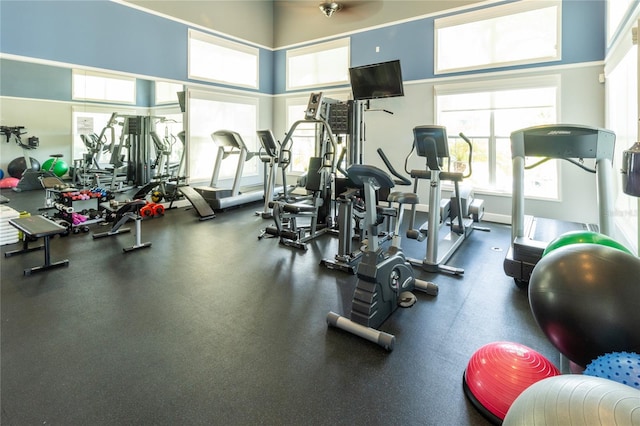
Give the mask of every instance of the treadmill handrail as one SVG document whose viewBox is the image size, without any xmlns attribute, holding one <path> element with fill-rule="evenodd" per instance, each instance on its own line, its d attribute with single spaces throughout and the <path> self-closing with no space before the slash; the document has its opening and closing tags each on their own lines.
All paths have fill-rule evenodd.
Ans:
<svg viewBox="0 0 640 426">
<path fill-rule="evenodd" d="M 615 134 L 610 130 L 598 128 L 567 124 L 554 124 L 531 127 L 511 132 L 512 162 L 513 167 L 512 196 L 512 230 L 511 247 L 516 238 L 524 236 L 524 182 L 525 156 L 540 156 L 560 159 L 573 158 L 596 158 L 596 179 L 598 196 L 599 224 L 599 232 L 610 236 L 614 229 L 612 214 L 614 201 L 611 189 L 613 185 L 613 156 L 615 141 Z M 586 146 L 577 146 L 581 141 Z"/>
</svg>

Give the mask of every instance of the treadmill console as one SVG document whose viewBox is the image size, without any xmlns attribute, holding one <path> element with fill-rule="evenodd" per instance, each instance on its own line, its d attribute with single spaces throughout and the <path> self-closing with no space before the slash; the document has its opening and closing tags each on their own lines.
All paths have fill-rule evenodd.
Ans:
<svg viewBox="0 0 640 426">
<path fill-rule="evenodd" d="M 612 160 L 614 151 L 615 134 L 609 130 L 572 125 L 544 125 L 520 130 L 512 133 L 512 142 L 513 156 L 547 157 L 560 159 L 575 158 L 607 158 Z"/>
</svg>

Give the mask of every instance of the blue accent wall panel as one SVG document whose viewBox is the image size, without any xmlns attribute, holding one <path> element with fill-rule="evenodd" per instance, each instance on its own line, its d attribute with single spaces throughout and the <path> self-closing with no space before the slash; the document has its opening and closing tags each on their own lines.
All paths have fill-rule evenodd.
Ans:
<svg viewBox="0 0 640 426">
<path fill-rule="evenodd" d="M 574 63 L 604 60 L 606 49 L 606 2 L 602 0 L 563 0 L 562 15 L 562 63 Z"/>
<path fill-rule="evenodd" d="M 419 20 L 362 32 L 351 36 L 351 66 L 357 66 L 399 59 L 401 64 L 403 79 L 408 81 L 422 79 L 433 73 L 433 20 Z M 380 47 L 380 52 L 376 54 L 376 47 Z"/>
<path fill-rule="evenodd" d="M 0 3 L 0 47 L 4 53 L 119 71 L 172 79 L 185 80 L 187 72 L 187 26 L 116 3 L 104 0 L 82 1 L 4 1 Z"/>
<path fill-rule="evenodd" d="M 0 0 L 0 49 L 2 53 L 141 75 L 162 79 L 187 81 L 187 48 L 188 26 L 107 0 L 85 0 L 81 1 L 59 0 L 30 0 L 26 1 Z M 433 66 L 433 17 L 358 32 L 351 36 L 351 65 L 356 66 L 400 58 L 404 81 L 429 79 L 434 77 Z M 604 0 L 564 0 L 562 19 L 562 59 L 557 64 L 569 64 L 604 60 L 605 52 L 605 19 L 606 5 Z M 286 51 L 282 49 L 274 52 L 260 48 L 259 92 L 273 94 L 286 93 Z M 500 69 L 533 68 L 556 64 L 552 63 L 504 68 Z M 60 90 L 58 94 L 50 93 L 57 100 L 64 88 L 45 88 L 44 93 Z M 51 67 L 52 80 L 58 81 L 57 70 Z M 6 94 L 12 89 L 4 87 L 1 91 Z M 44 68 L 32 71 L 44 74 Z M 6 86 L 12 80 L 3 77 Z M 379 45 L 380 53 L 374 52 Z M 480 73 L 494 70 L 475 71 Z"/>
<path fill-rule="evenodd" d="M 273 56 L 274 56 L 272 51 L 266 49 L 260 48 L 259 51 L 259 91 L 263 93 L 273 94 L 274 82 L 273 73 L 274 61 Z"/>
<path fill-rule="evenodd" d="M 44 99 L 64 101 L 70 101 L 72 90 L 72 71 L 68 69 L 30 63 L 0 59 L 0 95 L 5 96 Z"/>
<path fill-rule="evenodd" d="M 155 95 L 154 87 L 155 87 L 153 82 L 148 80 L 138 79 L 136 81 L 136 106 L 147 107 L 151 107 L 153 98 Z M 177 102 L 177 96 L 176 98 L 176 104 Z"/>
<path fill-rule="evenodd" d="M 0 96 L 63 101 L 72 101 L 72 69 L 5 59 L 0 59 Z M 143 107 L 151 107 L 154 86 L 152 81 L 141 79 L 136 79 L 136 106 Z M 81 101 L 85 103 L 92 103 L 89 101 Z"/>
<path fill-rule="evenodd" d="M 286 50 L 279 50 L 274 52 L 273 53 L 273 75 L 274 93 L 286 93 Z"/>
<path fill-rule="evenodd" d="M 351 65 L 356 66 L 387 61 L 400 58 L 404 81 L 432 79 L 436 76 L 434 72 L 434 17 L 426 18 L 375 29 L 367 30 L 351 35 Z M 562 61 L 498 68 L 475 71 L 445 74 L 437 76 L 470 75 L 502 70 L 534 68 L 560 64 L 570 64 L 605 60 L 605 20 L 606 4 L 604 0 L 563 0 L 562 21 Z M 274 77 L 276 93 L 285 93 L 285 51 L 275 51 Z M 380 53 L 375 52 L 376 47 L 380 47 Z"/>
</svg>

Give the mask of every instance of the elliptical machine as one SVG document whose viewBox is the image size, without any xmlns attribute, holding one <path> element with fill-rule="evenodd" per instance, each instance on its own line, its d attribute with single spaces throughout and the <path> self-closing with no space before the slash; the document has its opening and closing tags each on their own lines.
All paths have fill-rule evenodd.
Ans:
<svg viewBox="0 0 640 426">
<path fill-rule="evenodd" d="M 393 188 L 395 184 L 388 174 L 375 166 L 354 164 L 347 171 L 348 176 L 355 184 L 363 186 L 365 201 L 365 225 L 368 231 L 368 242 L 357 271 L 358 281 L 352 303 L 350 319 L 331 311 L 327 316 L 328 325 L 342 329 L 382 346 L 389 351 L 394 350 L 395 336 L 377 329 L 399 306 L 408 307 L 415 303 L 415 297 L 411 292 L 417 289 L 434 296 L 438 294 L 438 288 L 436 284 L 415 278 L 412 267 L 405 257 L 400 246 L 401 239 L 399 233 L 403 212 L 403 204 L 415 204 L 419 201 L 416 194 L 396 191 L 389 194 L 388 201 L 398 203 L 398 214 L 391 246 L 386 252 L 380 247 L 376 226 L 376 190 Z"/>
<path fill-rule="evenodd" d="M 418 156 L 426 159 L 426 170 L 411 170 L 410 174 L 415 181 L 414 192 L 418 193 L 418 184 L 420 180 L 429 180 L 429 205 L 428 220 L 416 230 L 415 224 L 417 205 L 412 206 L 407 237 L 420 241 L 427 240 L 426 254 L 423 260 L 409 259 L 410 263 L 432 273 L 445 272 L 455 275 L 463 275 L 465 269 L 445 264 L 474 229 L 485 231 L 490 229 L 473 225 L 481 220 L 484 214 L 484 201 L 473 197 L 473 190 L 462 191 L 460 183 L 471 174 L 464 175 L 462 172 L 443 170 L 443 159 L 449 160 L 447 166 L 451 166 L 448 145 L 448 141 L 445 126 L 431 126 L 418 126 L 413 129 L 414 137 L 414 148 Z M 441 181 L 453 182 L 453 195 L 450 200 L 442 200 Z M 468 166 L 471 170 L 472 143 L 460 132 L 461 137 L 469 146 Z M 441 230 L 444 225 L 451 227 L 448 231 Z"/>
</svg>

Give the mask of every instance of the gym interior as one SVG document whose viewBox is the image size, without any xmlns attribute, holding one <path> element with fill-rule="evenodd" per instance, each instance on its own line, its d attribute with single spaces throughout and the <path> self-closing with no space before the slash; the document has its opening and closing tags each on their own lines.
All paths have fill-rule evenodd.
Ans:
<svg viewBox="0 0 640 426">
<path fill-rule="evenodd" d="M 640 158 L 637 26 L 639 1 L 554 1 L 175 1 L 0 1 L 0 234 L 2 246 L 0 308 L 1 423 L 8 425 L 53 424 L 456 424 L 640 424 L 640 271 L 639 250 Z M 610 376 L 611 366 L 626 365 L 623 379 Z"/>
</svg>

